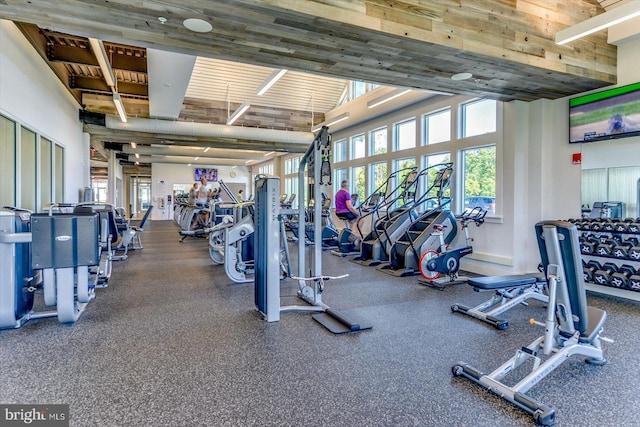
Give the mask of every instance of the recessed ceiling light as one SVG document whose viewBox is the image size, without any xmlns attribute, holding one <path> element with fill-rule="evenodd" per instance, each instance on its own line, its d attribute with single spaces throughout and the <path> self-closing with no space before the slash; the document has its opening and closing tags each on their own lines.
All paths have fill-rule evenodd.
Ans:
<svg viewBox="0 0 640 427">
<path fill-rule="evenodd" d="M 158 17 L 158 21 L 162 24 L 165 24 L 167 22 L 167 18 L 163 17 Z"/>
<path fill-rule="evenodd" d="M 465 80 L 466 80 L 472 77 L 473 75 L 473 74 L 466 72 L 462 72 L 464 73 L 458 73 L 451 76 L 451 79 L 456 81 Z"/>
<path fill-rule="evenodd" d="M 188 18 L 183 21 L 183 25 L 188 29 L 195 32 L 203 33 L 210 32 L 214 27 L 208 22 L 204 20 L 197 18 Z"/>
</svg>

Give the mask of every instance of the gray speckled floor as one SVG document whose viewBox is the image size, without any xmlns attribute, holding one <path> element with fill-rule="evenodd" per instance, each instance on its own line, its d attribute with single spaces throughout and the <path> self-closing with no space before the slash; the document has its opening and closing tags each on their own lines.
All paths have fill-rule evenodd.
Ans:
<svg viewBox="0 0 640 427">
<path fill-rule="evenodd" d="M 51 319 L 32 321 L 19 330 L 0 331 L 0 403 L 69 403 L 72 426 L 531 426 L 532 417 L 466 380 L 451 377 L 450 367 L 461 359 L 487 373 L 542 333 L 542 329 L 528 325 L 529 317 L 543 318 L 545 308 L 537 302 L 508 311 L 509 331 L 500 331 L 450 311 L 452 302 L 474 305 L 488 298 L 465 285 L 451 286 L 442 292 L 419 285 L 416 278 L 395 278 L 326 254 L 325 273 L 351 273 L 348 279 L 327 282 L 324 301 L 352 316 L 369 320 L 374 330 L 335 337 L 312 320 L 309 314 L 286 313 L 278 323 L 265 323 L 253 308 L 253 284 L 232 284 L 220 266 L 212 265 L 204 240 L 188 240 L 181 244 L 173 222 L 154 221 L 145 227 L 144 250 L 132 253 L 128 261 L 116 263 L 110 287 L 101 291 L 77 324 L 68 328 Z M 637 426 L 640 415 L 640 304 L 589 294 L 589 303 L 609 312 L 604 334 L 617 342 L 604 345 L 609 364 L 602 367 L 587 365 L 577 358 L 567 361 L 528 394 L 557 409 L 557 426 Z M 283 283 L 283 296 L 296 293 L 293 283 Z"/>
</svg>

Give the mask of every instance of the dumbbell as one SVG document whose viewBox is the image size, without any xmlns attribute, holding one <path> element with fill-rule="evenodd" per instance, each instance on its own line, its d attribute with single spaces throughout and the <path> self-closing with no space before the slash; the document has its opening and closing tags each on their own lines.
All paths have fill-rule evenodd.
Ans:
<svg viewBox="0 0 640 427">
<path fill-rule="evenodd" d="M 597 261 L 591 260 L 585 263 L 583 259 L 583 276 L 585 282 L 594 282 L 593 276 L 597 270 L 602 270 L 601 264 Z"/>
<path fill-rule="evenodd" d="M 586 231 L 590 231 L 591 229 L 591 224 L 592 222 L 590 218 L 586 218 L 582 220 L 581 225 L 581 230 Z"/>
<path fill-rule="evenodd" d="M 637 219 L 633 219 L 632 221 L 628 223 L 627 228 L 627 232 L 636 234 L 639 233 L 640 233 L 640 223 Z"/>
<path fill-rule="evenodd" d="M 604 219 L 602 222 L 602 230 L 609 232 L 610 232 L 614 231 L 615 225 L 617 221 L 615 222 L 610 219 Z"/>
<path fill-rule="evenodd" d="M 595 254 L 596 248 L 600 243 L 599 239 L 594 236 L 586 236 L 580 243 L 581 254 Z M 640 251 L 638 255 L 640 256 Z"/>
<path fill-rule="evenodd" d="M 632 260 L 639 261 L 640 261 L 640 245 L 636 244 L 636 245 L 631 247 L 628 252 L 628 258 Z"/>
<path fill-rule="evenodd" d="M 591 224 L 590 229 L 595 232 L 600 232 L 604 230 L 604 220 L 598 219 L 594 219 L 596 220 L 592 220 Z"/>
<path fill-rule="evenodd" d="M 627 285 L 630 290 L 636 291 L 640 291 L 640 271 L 639 271 L 635 274 L 630 276 Z"/>
<path fill-rule="evenodd" d="M 632 220 L 626 219 L 623 221 L 617 221 L 614 226 L 614 231 L 620 233 L 624 233 L 628 232 L 628 224 L 633 221 Z"/>
<path fill-rule="evenodd" d="M 630 251 L 634 246 L 638 246 L 638 238 L 628 238 L 630 239 L 623 240 L 620 244 L 615 246 L 612 251 L 612 255 L 616 258 L 625 259 L 629 258 Z"/>
<path fill-rule="evenodd" d="M 627 288 L 628 286 L 629 278 L 637 273 L 635 268 L 632 266 L 627 264 L 623 264 L 618 268 L 617 272 L 611 274 L 609 281 L 609 285 L 613 287 L 622 288 Z"/>
<path fill-rule="evenodd" d="M 607 238 L 604 243 L 600 243 L 596 248 L 595 253 L 600 256 L 612 256 L 613 249 L 621 243 L 619 238 Z"/>
<path fill-rule="evenodd" d="M 609 262 L 602 264 L 602 268 L 594 272 L 593 277 L 593 282 L 600 285 L 609 285 L 609 281 L 613 273 L 617 272 L 617 268 L 616 264 Z"/>
</svg>

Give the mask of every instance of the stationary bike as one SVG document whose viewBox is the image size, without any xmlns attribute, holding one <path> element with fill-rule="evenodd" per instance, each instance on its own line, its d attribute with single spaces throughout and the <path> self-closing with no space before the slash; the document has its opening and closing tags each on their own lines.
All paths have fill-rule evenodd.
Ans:
<svg viewBox="0 0 640 427">
<path fill-rule="evenodd" d="M 455 249 L 449 249 L 444 239 L 444 227 L 437 225 L 431 236 L 437 236 L 440 240 L 440 251 L 432 250 L 428 250 L 423 253 L 420 259 L 419 265 L 421 274 L 426 280 L 418 281 L 422 284 L 442 290 L 448 284 L 462 283 L 467 281 L 469 277 L 459 277 L 458 273 L 460 266 L 460 259 L 465 256 L 473 253 L 472 243 L 473 239 L 469 236 L 468 227 L 472 221 L 477 227 L 483 224 L 487 211 L 478 206 L 474 208 L 465 210 L 461 215 L 455 217 L 460 221 L 461 227 L 465 234 L 466 245 Z M 447 274 L 446 280 L 439 279 L 442 274 Z"/>
</svg>

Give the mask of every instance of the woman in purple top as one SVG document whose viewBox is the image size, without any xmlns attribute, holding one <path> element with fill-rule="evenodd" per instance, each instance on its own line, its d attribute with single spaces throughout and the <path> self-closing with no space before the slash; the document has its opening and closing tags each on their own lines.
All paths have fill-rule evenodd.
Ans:
<svg viewBox="0 0 640 427">
<path fill-rule="evenodd" d="M 357 237 L 356 230 L 356 225 L 359 218 L 359 212 L 353 207 L 351 195 L 348 190 L 348 185 L 349 183 L 347 179 L 341 181 L 341 187 L 335 196 L 335 211 L 338 218 L 348 221 L 351 230 Z"/>
</svg>

